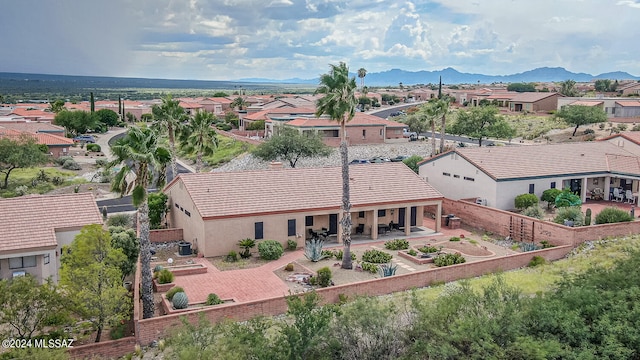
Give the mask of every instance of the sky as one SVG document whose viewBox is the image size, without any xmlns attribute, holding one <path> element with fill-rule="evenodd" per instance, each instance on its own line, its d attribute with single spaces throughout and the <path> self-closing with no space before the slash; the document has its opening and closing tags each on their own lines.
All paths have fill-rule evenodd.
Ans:
<svg viewBox="0 0 640 360">
<path fill-rule="evenodd" d="M 0 0 L 0 72 L 206 80 L 234 80 L 250 78 L 283 79 L 297 78 L 312 79 L 328 71 L 330 65 L 345 61 L 353 73 L 362 67 L 371 73 L 397 69 L 412 71 L 433 71 L 451 67 L 461 72 L 491 75 L 508 75 L 542 67 L 563 67 L 570 71 L 597 74 L 613 71 L 625 71 L 636 76 L 640 75 L 639 0 L 453 0 L 439 1 L 321 0 Z"/>
</svg>

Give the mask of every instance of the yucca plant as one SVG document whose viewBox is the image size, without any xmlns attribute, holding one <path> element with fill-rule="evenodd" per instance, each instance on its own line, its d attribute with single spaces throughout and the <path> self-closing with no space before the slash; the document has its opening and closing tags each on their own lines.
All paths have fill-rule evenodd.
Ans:
<svg viewBox="0 0 640 360">
<path fill-rule="evenodd" d="M 324 253 L 322 249 L 324 244 L 324 239 L 317 237 L 318 238 L 313 238 L 306 241 L 305 246 L 304 254 L 310 261 L 315 262 L 319 261 L 330 256 L 325 251 Z"/>
<path fill-rule="evenodd" d="M 390 263 L 386 263 L 388 264 L 383 264 L 379 265 L 378 269 L 378 273 L 379 273 L 381 277 L 387 277 L 395 275 L 398 265 L 393 265 Z"/>
<path fill-rule="evenodd" d="M 246 239 L 240 240 L 238 244 L 239 247 L 243 249 L 240 253 L 241 258 L 245 259 L 251 257 L 251 248 L 255 247 L 256 245 L 255 239 L 247 238 Z"/>
</svg>

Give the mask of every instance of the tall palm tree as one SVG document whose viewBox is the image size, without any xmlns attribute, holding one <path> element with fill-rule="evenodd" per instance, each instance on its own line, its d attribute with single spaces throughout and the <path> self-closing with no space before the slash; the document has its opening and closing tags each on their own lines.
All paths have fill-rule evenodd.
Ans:
<svg viewBox="0 0 640 360">
<path fill-rule="evenodd" d="M 344 245 L 342 264 L 342 269 L 352 269 L 352 264 L 350 251 L 351 237 L 351 228 L 352 224 L 350 211 L 351 207 L 350 200 L 349 175 L 348 154 L 348 146 L 346 136 L 346 123 L 354 117 L 357 104 L 357 100 L 355 96 L 355 90 L 357 86 L 355 81 L 355 77 L 349 78 L 349 71 L 347 66 L 344 62 L 340 62 L 339 65 L 330 64 L 330 71 L 326 74 L 321 75 L 319 86 L 314 93 L 325 95 L 316 101 L 316 116 L 320 116 L 324 114 L 328 115 L 331 120 L 340 122 L 341 131 L 341 137 L 340 150 L 342 166 L 342 209 L 343 215 L 341 220 L 342 234 L 342 241 Z"/>
<path fill-rule="evenodd" d="M 198 110 L 183 132 L 182 150 L 191 153 L 196 153 L 196 173 L 199 173 L 202 167 L 202 160 L 203 156 L 209 156 L 213 154 L 218 145 L 218 141 L 215 130 L 212 126 L 216 116 L 213 113 L 201 110 Z"/>
<path fill-rule="evenodd" d="M 435 155 L 436 146 L 435 129 L 436 120 L 438 116 L 437 109 L 436 105 L 434 101 L 430 101 L 422 105 L 421 111 L 424 115 L 431 129 L 431 156 Z"/>
<path fill-rule="evenodd" d="M 246 102 L 240 95 L 239 97 L 235 98 L 230 105 L 233 108 L 238 108 L 238 110 L 243 110 L 247 103 Z"/>
<path fill-rule="evenodd" d="M 358 78 L 362 79 L 361 80 L 361 88 L 365 89 L 364 88 L 364 84 L 365 84 L 364 80 L 367 74 L 367 70 L 364 68 L 360 68 L 357 73 Z"/>
<path fill-rule="evenodd" d="M 437 116 L 441 118 L 440 141 L 439 153 L 444 152 L 445 136 L 446 132 L 446 117 L 450 112 L 449 105 L 450 107 L 450 99 L 447 95 L 443 97 L 436 100 L 434 105 Z"/>
<path fill-rule="evenodd" d="M 129 129 L 124 137 L 118 140 L 111 149 L 115 159 L 110 163 L 111 167 L 120 164 L 121 168 L 114 178 L 112 184 L 112 190 L 118 191 L 123 195 L 131 192 L 134 206 L 138 208 L 137 216 L 140 235 L 141 279 L 141 298 L 143 305 L 143 318 L 149 318 L 154 316 L 155 308 L 153 296 L 152 275 L 150 265 L 151 258 L 149 232 L 149 209 L 147 195 L 148 188 L 152 186 L 162 187 L 165 179 L 166 169 L 171 159 L 170 151 L 158 143 L 158 133 L 148 128 L 141 128 L 134 126 Z"/>
<path fill-rule="evenodd" d="M 162 105 L 153 105 L 152 111 L 155 121 L 154 125 L 159 131 L 168 135 L 171 157 L 171 164 L 172 178 L 175 178 L 178 174 L 175 141 L 176 133 L 178 133 L 182 127 L 182 123 L 186 120 L 187 116 L 185 110 L 180 105 L 179 99 L 174 100 L 171 95 L 168 95 L 162 99 Z"/>
</svg>

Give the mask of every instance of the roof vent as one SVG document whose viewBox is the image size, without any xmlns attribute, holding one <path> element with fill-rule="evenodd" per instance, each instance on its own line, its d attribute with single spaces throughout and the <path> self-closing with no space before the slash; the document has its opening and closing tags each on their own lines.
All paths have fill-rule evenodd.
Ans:
<svg viewBox="0 0 640 360">
<path fill-rule="evenodd" d="M 269 168 L 270 170 L 279 169 L 283 169 L 284 167 L 283 163 L 281 162 L 270 162 L 269 164 Z"/>
</svg>

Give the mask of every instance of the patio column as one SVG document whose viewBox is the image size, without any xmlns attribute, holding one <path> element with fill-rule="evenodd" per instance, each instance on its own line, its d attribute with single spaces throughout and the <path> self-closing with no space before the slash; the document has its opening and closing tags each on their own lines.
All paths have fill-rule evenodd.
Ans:
<svg viewBox="0 0 640 360">
<path fill-rule="evenodd" d="M 372 240 L 376 240 L 378 237 L 378 218 L 377 209 L 373 209 L 372 212 L 373 223 L 371 229 L 371 238 Z"/>
<path fill-rule="evenodd" d="M 409 236 L 410 235 L 411 221 L 411 208 L 412 207 L 408 206 L 406 207 L 405 208 L 405 215 L 404 224 L 405 232 L 405 236 Z"/>
<path fill-rule="evenodd" d="M 606 176 L 604 180 L 604 195 L 603 195 L 605 200 L 611 200 L 610 197 L 611 185 L 610 187 L 611 178 L 610 176 Z"/>
<path fill-rule="evenodd" d="M 584 177 L 582 180 L 581 193 L 581 199 L 582 203 L 584 203 L 586 202 L 587 186 L 588 180 L 587 182 L 587 177 Z"/>
<path fill-rule="evenodd" d="M 433 229 L 437 232 L 440 232 L 441 228 L 442 208 L 442 201 L 439 201 L 437 204 L 437 208 L 435 222 L 435 229 Z"/>
</svg>

